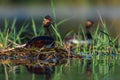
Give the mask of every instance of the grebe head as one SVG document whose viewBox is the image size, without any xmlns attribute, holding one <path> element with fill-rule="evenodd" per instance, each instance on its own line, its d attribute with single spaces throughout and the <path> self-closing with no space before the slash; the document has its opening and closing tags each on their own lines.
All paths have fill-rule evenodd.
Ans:
<svg viewBox="0 0 120 80">
<path fill-rule="evenodd" d="M 45 26 L 46 28 L 50 26 L 52 22 L 52 18 L 48 15 L 46 16 L 45 16 L 42 23 L 44 28 Z"/>
<path fill-rule="evenodd" d="M 51 34 L 50 29 L 49 29 L 52 23 L 52 18 L 48 15 L 44 17 L 42 24 L 44 28 L 45 32 L 44 34 L 47 36 L 51 36 Z"/>
<path fill-rule="evenodd" d="M 89 28 L 95 23 L 91 20 L 87 20 L 86 24 L 86 28 Z"/>
</svg>

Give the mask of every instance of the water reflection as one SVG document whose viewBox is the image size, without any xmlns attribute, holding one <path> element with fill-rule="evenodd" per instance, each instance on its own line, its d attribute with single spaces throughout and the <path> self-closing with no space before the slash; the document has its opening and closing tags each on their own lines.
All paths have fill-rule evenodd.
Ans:
<svg viewBox="0 0 120 80">
<path fill-rule="evenodd" d="M 73 60 L 75 61 L 71 61 L 71 64 L 66 66 L 66 64 L 64 65 L 65 64 L 57 66 L 56 67 L 55 71 L 52 75 L 51 79 L 49 78 L 46 79 L 46 80 L 62 80 L 60 79 L 65 80 L 119 80 L 120 76 L 119 78 L 120 71 L 119 69 L 120 65 L 116 64 L 116 62 L 112 61 L 96 60 Z M 14 72 L 10 72 L 9 75 L 9 80 L 27 80 L 25 79 L 32 80 L 45 80 L 45 79 L 45 76 L 40 74 L 35 74 L 29 73 L 25 67 L 26 66 L 20 66 L 15 70 L 12 71 Z M 0 76 L 2 80 L 5 80 L 5 76 L 4 69 L 1 64 L 0 73 L 1 75 Z"/>
<path fill-rule="evenodd" d="M 54 72 L 55 70 L 55 66 L 52 66 L 50 69 L 50 66 L 47 66 L 43 67 L 39 65 L 34 65 L 36 66 L 26 66 L 27 70 L 31 73 L 45 76 L 45 80 L 51 80 L 51 76 Z"/>
<path fill-rule="evenodd" d="M 79 63 L 78 60 L 76 64 L 76 62 L 71 65 L 72 67 L 63 68 L 62 71 L 60 69 L 58 74 L 57 72 L 57 74 L 61 75 L 59 76 L 64 78 L 61 80 L 66 80 L 70 79 L 68 80 L 74 80 L 72 79 L 77 80 L 118 80 L 117 78 L 120 76 L 116 76 L 115 78 L 115 75 L 120 73 L 117 69 L 118 69 L 118 66 L 117 65 L 113 65 L 110 61 L 110 63 L 106 63 L 106 61 L 104 64 L 104 61 L 95 61 L 95 64 L 94 61 L 88 60 L 86 60 Z M 60 80 L 59 77 L 58 80 Z M 71 69 L 68 69 L 69 68 Z"/>
</svg>

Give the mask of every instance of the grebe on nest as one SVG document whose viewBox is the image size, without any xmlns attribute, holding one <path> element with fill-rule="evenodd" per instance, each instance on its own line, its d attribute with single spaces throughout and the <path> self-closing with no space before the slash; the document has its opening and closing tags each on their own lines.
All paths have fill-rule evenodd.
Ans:
<svg viewBox="0 0 120 80">
<path fill-rule="evenodd" d="M 50 32 L 49 28 L 51 27 L 52 21 L 51 17 L 49 16 L 45 16 L 44 20 L 43 18 L 43 24 L 42 22 L 45 32 L 45 36 L 39 36 L 34 38 L 29 41 L 28 42 L 26 45 L 27 48 L 35 47 L 36 48 L 40 48 L 44 47 L 47 48 L 54 47 L 55 42 L 53 36 L 52 38 Z"/>
</svg>

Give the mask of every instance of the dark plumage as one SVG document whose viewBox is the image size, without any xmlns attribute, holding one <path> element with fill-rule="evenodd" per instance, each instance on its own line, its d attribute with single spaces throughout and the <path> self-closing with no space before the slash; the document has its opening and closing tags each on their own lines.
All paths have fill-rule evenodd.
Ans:
<svg viewBox="0 0 120 80">
<path fill-rule="evenodd" d="M 40 36 L 36 37 L 29 41 L 26 45 L 26 47 L 34 47 L 39 48 L 46 47 L 47 48 L 54 47 L 54 45 L 55 43 L 53 38 L 48 36 Z"/>
<path fill-rule="evenodd" d="M 87 20 L 85 27 L 86 31 L 86 36 L 88 40 L 92 40 L 92 36 L 89 30 L 91 30 L 89 29 L 93 26 L 94 22 L 90 20 Z"/>
<path fill-rule="evenodd" d="M 45 18 L 43 20 L 43 25 L 45 32 L 45 36 L 38 36 L 34 38 L 27 42 L 26 47 L 28 48 L 32 47 L 39 48 L 45 47 L 46 48 L 54 47 L 55 42 L 54 39 L 53 37 L 52 39 L 49 29 L 50 25 L 51 27 L 52 20 L 50 16 L 45 16 Z"/>
</svg>

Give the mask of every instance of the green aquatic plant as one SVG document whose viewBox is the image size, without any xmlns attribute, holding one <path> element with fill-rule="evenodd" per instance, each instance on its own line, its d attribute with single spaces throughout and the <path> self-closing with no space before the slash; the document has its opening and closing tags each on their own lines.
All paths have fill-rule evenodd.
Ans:
<svg viewBox="0 0 120 80">
<path fill-rule="evenodd" d="M 5 75 L 5 80 L 9 80 L 8 76 L 8 72 L 6 64 L 3 63 Z"/>
<path fill-rule="evenodd" d="M 17 19 L 15 19 L 17 18 L 13 19 L 11 26 L 9 22 L 6 18 L 4 21 L 4 25 L 3 29 L 0 30 L 0 37 L 1 35 L 0 39 L 0 43 L 3 44 L 3 48 L 11 47 L 15 45 L 15 46 L 22 43 L 21 39 L 22 40 L 21 34 L 22 35 L 23 32 L 25 32 L 28 26 L 28 25 L 23 24 L 18 31 L 16 28 L 16 24 L 15 26 Z"/>
<path fill-rule="evenodd" d="M 33 31 L 32 35 L 35 36 L 39 36 L 44 34 L 44 27 L 43 29 L 42 25 L 38 27 L 40 28 L 38 30 L 34 19 L 32 19 L 32 26 L 31 26 Z"/>
</svg>

